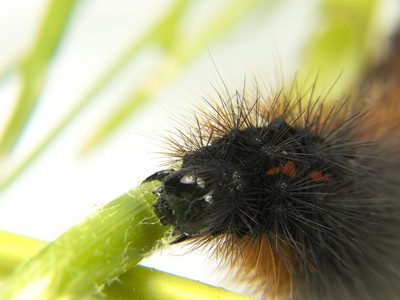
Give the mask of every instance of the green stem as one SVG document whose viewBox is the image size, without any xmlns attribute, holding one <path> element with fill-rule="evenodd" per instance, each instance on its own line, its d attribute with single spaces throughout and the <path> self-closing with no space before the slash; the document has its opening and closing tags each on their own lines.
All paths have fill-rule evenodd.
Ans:
<svg viewBox="0 0 400 300">
<path fill-rule="evenodd" d="M 195 300 L 207 299 L 232 300 L 249 300 L 250 298 L 227 291 L 223 289 L 204 284 L 199 282 L 176 276 L 148 268 L 137 266 L 120 277 L 109 286 L 105 288 L 103 293 L 107 299 L 113 299 L 117 300 L 126 299 L 155 300 L 154 299 L 186 300 L 188 299 Z"/>
<path fill-rule="evenodd" d="M 73 227 L 47 246 L 34 257 L 21 264 L 11 276 L 6 279 L 0 290 L 0 299 L 8 299 L 29 294 L 33 300 L 35 295 L 38 299 L 54 299 L 64 297 L 63 299 L 82 299 L 101 290 L 106 283 L 110 282 L 137 264 L 140 260 L 154 249 L 169 228 L 160 224 L 154 215 L 150 206 L 155 197 L 142 187 L 138 188 L 120 196 L 77 226 Z"/>
</svg>

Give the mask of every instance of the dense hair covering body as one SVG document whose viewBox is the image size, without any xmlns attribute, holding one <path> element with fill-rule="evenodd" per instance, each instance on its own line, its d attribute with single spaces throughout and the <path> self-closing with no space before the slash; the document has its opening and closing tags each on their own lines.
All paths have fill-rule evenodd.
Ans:
<svg viewBox="0 0 400 300">
<path fill-rule="evenodd" d="M 163 184 L 156 192 L 159 197 L 154 207 L 162 223 L 175 227 L 174 234 L 194 247 L 207 247 L 216 258 L 230 265 L 237 274 L 237 279 L 248 284 L 249 289 L 267 299 L 325 300 L 368 299 L 400 299 L 400 156 L 400 137 L 386 134 L 393 127 L 400 127 L 400 121 L 394 118 L 389 122 L 374 114 L 374 108 L 378 103 L 368 100 L 343 100 L 332 102 L 314 95 L 312 88 L 303 93 L 297 92 L 295 85 L 288 91 L 282 90 L 269 96 L 263 96 L 257 89 L 250 95 L 245 91 L 232 94 L 218 94 L 218 100 L 205 100 L 205 105 L 196 112 L 190 124 L 189 120 L 166 140 L 169 157 L 175 157 L 180 165 L 179 169 L 161 173 L 157 177 Z"/>
</svg>

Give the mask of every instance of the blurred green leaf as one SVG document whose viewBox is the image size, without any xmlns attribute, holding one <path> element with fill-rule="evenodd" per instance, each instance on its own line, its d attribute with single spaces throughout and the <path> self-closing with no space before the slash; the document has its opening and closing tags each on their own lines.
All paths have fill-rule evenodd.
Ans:
<svg viewBox="0 0 400 300">
<path fill-rule="evenodd" d="M 152 29 L 147 32 L 138 40 L 133 41 L 131 45 L 112 63 L 108 70 L 105 71 L 100 78 L 77 103 L 65 116 L 59 123 L 52 126 L 50 133 L 33 148 L 26 157 L 10 170 L 8 169 L 3 171 L 3 177 L 0 177 L 0 191 L 10 184 L 36 159 L 66 127 L 75 120 L 75 119 L 83 109 L 96 99 L 95 96 L 102 91 L 102 90 L 138 53 L 141 50 L 150 43 L 155 40 L 159 34 L 160 30 L 168 20 L 174 17 L 182 11 L 190 2 L 185 0 L 177 0 L 171 8 Z"/>
<path fill-rule="evenodd" d="M 14 70 L 17 64 L 16 60 L 14 61 L 12 61 L 6 65 L 1 69 L 0 70 L 0 87 L 3 82 L 3 81 L 7 79 L 8 75 Z"/>
<path fill-rule="evenodd" d="M 204 49 L 207 42 L 211 42 L 225 33 L 234 26 L 238 24 L 261 4 L 276 4 L 279 2 L 272 0 L 267 1 L 257 0 L 249 0 L 247 1 L 237 0 L 231 2 L 225 7 L 218 12 L 196 36 L 187 40 L 183 40 L 176 36 L 176 25 L 181 19 L 179 14 L 172 15 L 163 25 L 162 35 L 157 35 L 160 39 L 162 45 L 168 45 L 168 52 L 157 66 L 155 71 L 145 78 L 139 89 L 135 91 L 124 100 L 122 105 L 116 109 L 94 133 L 83 147 L 83 152 L 89 151 L 107 138 L 111 134 L 144 103 L 149 100 L 166 85 L 173 80 L 176 75 L 191 62 L 195 59 L 196 55 Z M 273 13 L 272 8 L 267 13 Z"/>
<path fill-rule="evenodd" d="M 0 231 L 0 279 L 10 274 L 17 266 L 17 265 L 37 252 L 41 248 L 47 243 L 41 242 L 36 240 L 25 237 L 19 236 L 13 234 Z"/>
<path fill-rule="evenodd" d="M 199 51 L 205 47 L 205 42 L 213 40 L 241 21 L 245 15 L 255 9 L 257 4 L 264 3 L 279 3 L 272 0 L 267 1 L 257 0 L 244 1 L 236 0 L 218 13 L 197 36 L 187 41 L 181 41 L 177 34 L 177 28 L 189 7 L 196 1 L 176 0 L 169 11 L 148 31 L 144 33 L 139 40 L 135 40 L 125 52 L 118 56 L 118 58 L 111 66 L 66 115 L 59 123 L 53 126 L 51 132 L 21 161 L 11 169 L 4 170 L 0 183 L 0 190 L 5 188 L 17 178 L 35 159 L 79 114 L 88 104 L 95 100 L 95 96 L 133 59 L 146 47 L 155 44 L 160 45 L 165 52 L 165 56 L 159 63 L 156 70 L 147 77 L 139 90 L 137 90 L 124 101 L 122 105 L 109 115 L 103 125 L 92 136 L 82 148 L 85 151 L 97 145 L 110 135 L 123 122 L 129 117 L 163 87 L 170 82 L 173 78 Z"/>
<path fill-rule="evenodd" d="M 105 287 L 103 294 L 108 299 L 131 299 L 152 300 L 156 299 L 173 300 L 184 300 L 188 299 L 195 300 L 209 299 L 216 300 L 249 300 L 250 298 L 230 292 L 224 289 L 218 288 L 185 278 L 158 271 L 153 269 L 137 266 L 121 276 L 109 286 Z"/>
<path fill-rule="evenodd" d="M 367 64 L 366 61 L 369 57 L 370 51 L 368 44 L 370 40 L 370 31 L 373 20 L 375 16 L 378 0 L 355 0 L 351 1 L 343 0 L 322 0 L 320 6 L 320 22 L 304 53 L 303 66 L 301 70 L 308 72 L 318 73 L 318 86 L 323 87 L 331 86 L 340 76 L 340 80 L 336 83 L 335 90 L 340 93 L 343 88 L 348 88 L 349 84 L 354 81 Z"/>
<path fill-rule="evenodd" d="M 38 99 L 45 77 L 47 68 L 65 29 L 68 19 L 77 0 L 62 0 L 64 1 L 51 0 L 49 4 L 37 37 L 35 43 L 29 53 L 23 60 L 20 66 L 19 72 L 22 83 L 22 87 L 13 112 L 5 129 L 0 138 L 0 159 L 4 158 L 12 148 L 23 129 Z"/>
</svg>

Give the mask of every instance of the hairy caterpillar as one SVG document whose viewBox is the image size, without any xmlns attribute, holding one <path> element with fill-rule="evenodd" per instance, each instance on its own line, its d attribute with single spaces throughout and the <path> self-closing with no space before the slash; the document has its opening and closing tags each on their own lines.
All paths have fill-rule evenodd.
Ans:
<svg viewBox="0 0 400 300">
<path fill-rule="evenodd" d="M 385 102 L 381 100 L 361 99 L 343 100 L 332 103 L 314 95 L 312 89 L 306 93 L 297 93 L 293 87 L 289 92 L 282 90 L 268 97 L 261 95 L 258 90 L 251 96 L 244 91 L 225 96 L 219 93 L 217 101 L 206 101 L 207 107 L 199 109 L 190 124 L 165 141 L 170 153 L 181 164 L 179 169 L 169 169 L 155 173 L 144 181 L 160 180 L 162 184 L 154 193 L 159 197 L 154 209 L 162 224 L 174 226 L 175 243 L 186 241 L 194 247 L 208 247 L 216 258 L 235 267 L 238 279 L 267 299 L 400 299 L 400 139 L 398 132 L 400 125 L 399 116 L 388 113 L 400 108 L 396 101 Z"/>
</svg>

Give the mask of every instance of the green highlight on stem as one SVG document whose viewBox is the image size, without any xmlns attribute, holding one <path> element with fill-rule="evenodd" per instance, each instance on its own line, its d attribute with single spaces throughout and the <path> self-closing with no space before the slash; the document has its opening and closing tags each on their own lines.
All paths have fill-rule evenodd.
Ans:
<svg viewBox="0 0 400 300">
<path fill-rule="evenodd" d="M 223 289 L 207 285 L 202 283 L 155 270 L 153 269 L 137 266 L 120 277 L 109 286 L 105 288 L 103 294 L 106 299 L 131 299 L 152 300 L 156 299 L 171 300 L 188 300 L 186 299 L 197 300 L 211 299 L 220 300 L 245 300 L 250 298 L 227 291 Z"/>
<path fill-rule="evenodd" d="M 151 254 L 161 243 L 161 239 L 170 228 L 160 224 L 152 212 L 151 205 L 156 198 L 148 191 L 154 189 L 150 182 L 115 199 L 95 214 L 89 217 L 80 224 L 70 229 L 54 241 L 48 244 L 30 238 L 18 236 L 8 233 L 0 232 L 0 278 L 5 278 L 0 289 L 0 299 L 71 299 L 217 299 L 250 299 L 225 290 L 155 270 L 135 265 L 144 257 Z"/>
<path fill-rule="evenodd" d="M 13 234 L 0 231 L 0 279 L 10 274 L 14 270 L 17 265 L 34 254 L 46 245 L 46 243 L 25 237 L 19 236 Z"/>
</svg>

